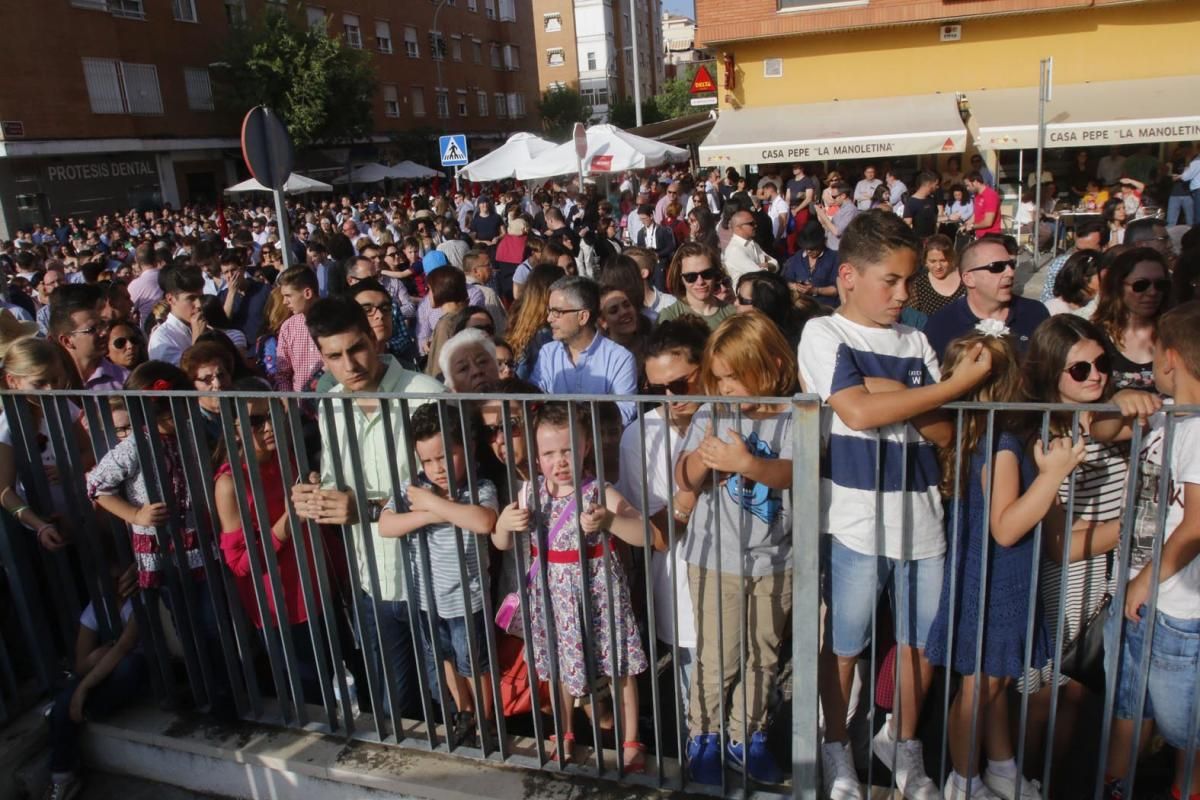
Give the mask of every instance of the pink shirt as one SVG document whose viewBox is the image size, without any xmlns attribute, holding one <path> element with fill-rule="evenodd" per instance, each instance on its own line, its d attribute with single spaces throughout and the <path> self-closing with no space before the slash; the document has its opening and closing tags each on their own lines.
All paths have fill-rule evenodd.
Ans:
<svg viewBox="0 0 1200 800">
<path fill-rule="evenodd" d="M 321 356 L 306 327 L 305 314 L 294 314 L 285 321 L 280 328 L 277 339 L 275 385 L 278 391 L 301 391 L 321 363 Z"/>
<path fill-rule="evenodd" d="M 155 304 L 162 299 L 164 293 L 159 285 L 159 268 L 145 269 L 128 284 L 128 291 L 139 319 L 144 321 L 148 318 Z"/>
<path fill-rule="evenodd" d="M 994 215 L 992 223 L 988 228 L 976 228 L 976 237 L 980 238 L 989 234 L 999 234 L 1002 230 L 1000 207 L 1000 199 L 998 193 L 989 187 L 986 187 L 973 198 L 973 218 L 978 225 L 990 212 Z"/>
</svg>

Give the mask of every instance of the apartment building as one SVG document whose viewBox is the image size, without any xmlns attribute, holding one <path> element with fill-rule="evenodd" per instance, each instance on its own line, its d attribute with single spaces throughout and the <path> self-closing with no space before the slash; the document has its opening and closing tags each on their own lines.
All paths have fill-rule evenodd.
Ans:
<svg viewBox="0 0 1200 800">
<path fill-rule="evenodd" d="M 666 79 L 673 79 L 680 76 L 682 71 L 694 63 L 708 60 L 712 57 L 696 45 L 696 21 L 688 17 L 663 11 L 662 16 L 662 55 Z"/>
<path fill-rule="evenodd" d="M 538 60 L 538 80 L 541 91 L 562 87 L 577 90 L 592 107 L 594 121 L 607 121 L 610 102 L 634 95 L 633 43 L 637 41 L 638 79 L 643 100 L 657 94 L 665 78 L 662 55 L 661 0 L 532 0 L 535 44 Z"/>
<path fill-rule="evenodd" d="M 90 215 L 118 209 L 209 201 L 243 176 L 238 136 L 241 119 L 218 111 L 212 85 L 231 26 L 271 8 L 289 8 L 313 25 L 322 24 L 352 47 L 370 50 L 375 71 L 374 142 L 384 151 L 392 133 L 467 133 L 472 156 L 496 147 L 512 132 L 540 127 L 536 117 L 538 82 L 530 61 L 536 58 L 530 0 L 290 0 L 5 0 L 0 15 L 6 30 L 22 32 L 8 38 L 0 63 L 6 80 L 0 82 L 0 237 L 8 237 L 14 229 L 60 215 Z M 327 159 L 335 165 L 345 149 Z"/>
<path fill-rule="evenodd" d="M 1200 35 L 1200 4 L 1191 0 L 741 0 L 696 0 L 697 40 L 716 57 L 720 118 L 699 151 L 703 164 L 729 166 L 849 158 L 944 158 L 964 150 L 981 151 L 993 166 L 1001 156 L 1012 163 L 1036 146 L 1040 60 L 1053 57 L 1053 99 L 1047 111 L 1049 148 L 1146 146 L 1169 152 L 1174 143 L 1200 138 L 1200 113 L 1192 100 L 1200 95 L 1200 78 L 1196 74 L 1195 43 Z"/>
</svg>

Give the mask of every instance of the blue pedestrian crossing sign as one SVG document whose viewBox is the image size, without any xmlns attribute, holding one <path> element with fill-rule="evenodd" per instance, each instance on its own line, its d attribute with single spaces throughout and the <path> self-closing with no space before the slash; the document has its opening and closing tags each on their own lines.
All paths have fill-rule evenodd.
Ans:
<svg viewBox="0 0 1200 800">
<path fill-rule="evenodd" d="M 441 165 L 446 166 L 460 166 L 468 164 L 468 152 L 465 134 L 439 136 L 439 149 L 441 156 Z"/>
</svg>

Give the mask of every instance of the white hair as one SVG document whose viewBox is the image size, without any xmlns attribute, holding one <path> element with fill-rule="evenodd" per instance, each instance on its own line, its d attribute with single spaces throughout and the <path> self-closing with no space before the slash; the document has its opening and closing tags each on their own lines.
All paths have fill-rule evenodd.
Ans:
<svg viewBox="0 0 1200 800">
<path fill-rule="evenodd" d="M 466 328 L 453 336 L 444 343 L 439 354 L 438 365 L 447 386 L 452 392 L 457 389 L 452 383 L 452 378 L 449 367 L 454 357 L 460 350 L 472 346 L 481 346 L 494 360 L 496 356 L 496 347 L 492 338 L 484 331 L 474 328 Z"/>
</svg>

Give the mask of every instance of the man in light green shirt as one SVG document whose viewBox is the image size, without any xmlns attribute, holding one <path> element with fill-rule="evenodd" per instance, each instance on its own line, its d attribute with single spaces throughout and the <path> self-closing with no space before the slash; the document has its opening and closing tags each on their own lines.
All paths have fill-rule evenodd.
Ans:
<svg viewBox="0 0 1200 800">
<path fill-rule="evenodd" d="M 370 519 L 360 520 L 347 416 L 338 397 L 333 409 L 334 425 L 329 429 L 323 407 L 318 419 L 322 444 L 322 474 L 292 488 L 292 500 L 299 516 L 321 524 L 347 526 L 353 535 L 361 593 L 358 599 L 366 649 L 376 673 L 389 661 L 394 672 L 400 716 L 410 716 L 420 705 L 403 571 L 402 538 L 384 539 L 377 534 L 378 512 L 392 495 L 391 460 L 393 452 L 400 481 L 410 480 L 407 442 L 398 403 L 391 404 L 392 447 L 390 453 L 378 399 L 364 397 L 351 403 L 351 414 Z M 446 392 L 443 385 L 430 377 L 404 369 L 389 356 L 379 354 L 367 316 L 355 300 L 340 298 L 327 298 L 316 302 L 306 315 L 307 326 L 321 354 L 324 368 L 337 382 L 330 391 L 333 395 L 382 393 L 398 397 Z M 367 554 L 373 553 L 378 577 L 378 591 L 373 587 Z M 340 485 L 334 478 L 334 461 L 341 464 L 342 480 Z M 387 698 L 380 681 L 372 680 L 374 690 Z M 430 400 L 409 399 L 410 410 Z"/>
</svg>

